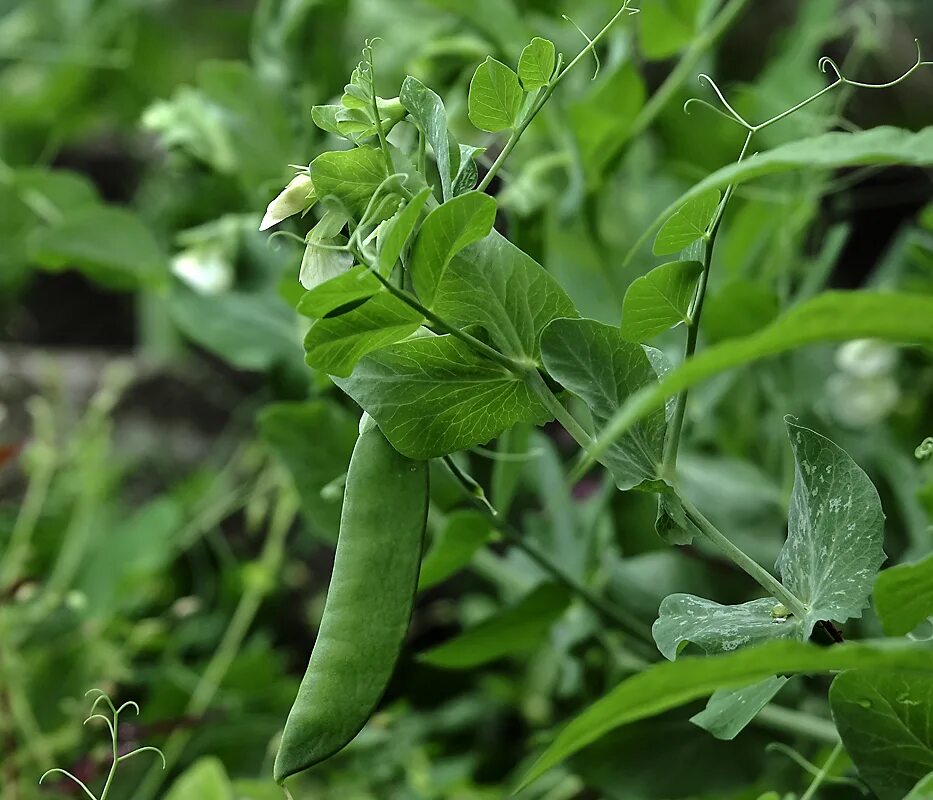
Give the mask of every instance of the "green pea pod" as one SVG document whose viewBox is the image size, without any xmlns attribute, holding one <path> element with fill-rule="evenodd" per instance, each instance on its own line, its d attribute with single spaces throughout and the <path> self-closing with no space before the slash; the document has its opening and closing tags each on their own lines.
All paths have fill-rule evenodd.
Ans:
<svg viewBox="0 0 933 800">
<path fill-rule="evenodd" d="M 417 584 L 428 508 L 428 463 L 406 459 L 392 447 L 378 428 L 365 419 L 350 462 L 333 573 L 322 620 L 309 665 L 289 715 L 274 766 L 274 776 L 277 783 L 337 753 L 356 736 L 373 713 L 390 680 L 408 628 Z"/>
</svg>

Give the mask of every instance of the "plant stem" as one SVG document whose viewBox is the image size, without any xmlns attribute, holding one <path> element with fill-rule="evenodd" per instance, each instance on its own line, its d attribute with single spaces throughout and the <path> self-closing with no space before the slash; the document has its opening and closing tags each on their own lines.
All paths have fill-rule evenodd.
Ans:
<svg viewBox="0 0 933 800">
<path fill-rule="evenodd" d="M 190 716 L 201 716 L 207 711 L 227 673 L 237 655 L 262 603 L 272 587 L 263 581 L 257 581 L 247 585 L 220 643 L 193 692 L 185 712 Z M 278 571 L 283 559 L 285 540 L 297 513 L 298 501 L 291 491 L 283 491 L 273 511 L 266 540 L 258 562 L 261 575 L 273 575 Z M 163 750 L 167 771 L 171 769 L 183 752 L 191 737 L 191 732 L 186 730 L 172 733 Z M 143 780 L 134 796 L 134 800 L 152 800 L 161 786 L 163 766 L 155 763 Z"/>
<path fill-rule="evenodd" d="M 843 745 L 840 740 L 827 758 L 819 772 L 814 778 L 806 792 L 801 796 L 800 800 L 813 800 L 819 788 L 825 780 L 833 764 L 843 751 Z"/>
<path fill-rule="evenodd" d="M 506 144 L 478 186 L 477 191 L 486 191 L 516 146 L 526 130 L 549 100 L 566 75 L 590 53 L 624 14 L 632 13 L 627 0 L 613 17 L 577 55 L 572 61 L 555 75 L 545 88 L 541 96 L 534 104 L 529 112 L 519 125 L 511 134 Z"/>
<path fill-rule="evenodd" d="M 705 241 L 703 270 L 688 315 L 689 321 L 683 361 L 690 359 L 696 351 L 704 303 L 715 244 L 726 208 L 734 192 L 734 186 L 729 186 L 705 235 Z M 685 389 L 677 395 L 674 410 L 665 441 L 661 473 L 670 482 L 675 482 L 677 457 L 682 433 L 689 391 Z M 749 131 L 736 163 L 739 163 L 745 158 L 755 132 Z"/>
<path fill-rule="evenodd" d="M 113 715 L 112 757 L 113 761 L 99 800 L 106 800 L 118 766 L 119 761 L 118 744 L 119 711 L 114 710 Z"/>
<path fill-rule="evenodd" d="M 548 410 L 582 448 L 587 449 L 591 446 L 592 440 L 590 436 L 554 394 L 539 373 L 536 370 L 527 374 L 528 383 Z"/>
<path fill-rule="evenodd" d="M 805 604 L 785 587 L 771 574 L 724 535 L 684 496 L 677 492 L 677 497 L 689 519 L 707 539 L 770 594 L 783 604 L 801 621 L 806 618 L 808 610 Z"/>
<path fill-rule="evenodd" d="M 456 480 L 461 484 L 473 505 L 503 537 L 509 544 L 523 551 L 545 571 L 582 600 L 610 624 L 652 646 L 651 654 L 655 656 L 650 629 L 639 619 L 603 599 L 567 573 L 502 517 L 487 499 L 481 485 L 454 462 L 450 456 L 444 456 L 442 460 Z"/>
</svg>

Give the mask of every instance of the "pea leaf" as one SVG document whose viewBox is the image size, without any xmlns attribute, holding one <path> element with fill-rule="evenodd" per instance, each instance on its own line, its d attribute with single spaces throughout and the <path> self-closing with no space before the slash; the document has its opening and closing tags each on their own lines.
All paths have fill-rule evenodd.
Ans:
<svg viewBox="0 0 933 800">
<path fill-rule="evenodd" d="M 452 179 L 458 170 L 458 164 L 452 163 L 449 139 L 447 114 L 443 101 L 436 93 L 414 77 L 408 76 L 402 84 L 400 95 L 400 101 L 422 132 L 434 152 L 442 187 L 442 197 L 445 202 L 454 196 Z"/>
<path fill-rule="evenodd" d="M 868 477 L 844 451 L 832 442 L 814 431 L 797 425 L 788 418 L 786 422 L 795 458 L 795 481 L 788 514 L 788 537 L 777 563 L 784 585 L 807 605 L 806 636 L 819 620 L 834 620 L 841 623 L 852 617 L 860 617 L 862 609 L 867 606 L 872 584 L 885 556 L 882 548 L 884 517 L 877 491 Z"/>
<path fill-rule="evenodd" d="M 66 214 L 57 224 L 38 227 L 30 237 L 30 254 L 35 263 L 51 271 L 71 269 L 79 270 L 93 280 L 117 289 L 130 290 L 159 284 L 167 275 L 167 257 L 150 231 L 135 214 L 124 209 L 104 206 L 93 207 Z"/>
<path fill-rule="evenodd" d="M 310 165 L 311 176 L 318 198 L 335 197 L 358 221 L 365 211 L 371 197 L 387 176 L 386 169 L 382 154 L 376 149 L 368 147 L 358 147 L 350 150 L 326 152 L 316 158 Z"/>
<path fill-rule="evenodd" d="M 665 255 L 679 252 L 706 236 L 708 226 L 712 221 L 722 196 L 718 189 L 713 189 L 688 201 L 673 214 L 662 227 L 655 240 L 653 251 L 655 255 Z"/>
<path fill-rule="evenodd" d="M 832 132 L 813 137 L 796 140 L 719 169 L 694 186 L 660 213 L 640 240 L 633 245 L 631 252 L 637 252 L 649 235 L 682 206 L 714 189 L 740 184 L 759 177 L 802 169 L 829 170 L 850 166 L 897 164 L 922 167 L 933 165 L 933 127 L 927 127 L 916 133 L 903 129 L 889 126 L 880 126 L 869 130 L 852 133 Z"/>
<path fill-rule="evenodd" d="M 903 800 L 933 800 L 933 772 L 932 772 L 919 782 Z"/>
<path fill-rule="evenodd" d="M 431 194 L 431 189 L 427 186 L 413 198 L 391 218 L 384 223 L 379 235 L 378 267 L 381 274 L 386 277 L 390 275 L 404 248 L 413 232 L 428 198 Z"/>
<path fill-rule="evenodd" d="M 403 454 L 414 459 L 434 458 L 485 443 L 518 422 L 544 423 L 551 418 L 524 381 L 497 364 L 477 355 L 465 344 L 450 336 L 428 336 L 413 339 L 386 347 L 363 358 L 349 377 L 335 379 L 336 384 L 373 417 L 393 446 Z"/>
<path fill-rule="evenodd" d="M 644 56 L 651 60 L 664 59 L 673 56 L 689 43 L 696 33 L 699 13 L 702 7 L 702 0 L 665 0 L 661 2 L 646 3 L 641 9 L 638 18 L 640 32 L 639 39 Z"/>
<path fill-rule="evenodd" d="M 893 342 L 933 344 L 933 328 L 927 321 L 933 317 L 933 297 L 908 293 L 855 291 L 851 292 L 827 292 L 795 307 L 756 334 L 742 339 L 731 340 L 706 349 L 668 374 L 658 385 L 645 387 L 629 398 L 608 423 L 588 452 L 581 466 L 592 463 L 618 438 L 625 434 L 631 426 L 663 405 L 666 399 L 720 372 L 809 344 L 827 341 L 843 341 L 862 338 L 874 338 Z"/>
<path fill-rule="evenodd" d="M 703 265 L 697 261 L 677 261 L 660 266 L 632 282 L 623 300 L 622 335 L 631 342 L 644 342 L 672 327 L 689 321 L 688 311 L 703 271 Z"/>
<path fill-rule="evenodd" d="M 489 56 L 486 61 L 478 67 L 471 81 L 469 92 L 468 112 L 471 122 L 482 131 L 497 132 L 515 128 L 521 111 L 524 94 L 517 75 L 511 68 Z"/>
<path fill-rule="evenodd" d="M 717 690 L 711 697 L 704 710 L 690 718 L 691 722 L 712 734 L 715 738 L 728 741 L 734 739 L 782 689 L 789 679 L 782 676 L 771 677 L 738 690 Z"/>
<path fill-rule="evenodd" d="M 830 688 L 830 703 L 839 734 L 860 775 L 881 800 L 901 800 L 918 782 L 933 770 L 933 728 L 930 724 L 933 677 L 924 669 L 926 674 L 869 670 L 852 670 L 838 675 Z"/>
<path fill-rule="evenodd" d="M 323 318 L 346 306 L 365 300 L 382 291 L 382 286 L 365 265 L 359 265 L 329 280 L 304 293 L 297 306 L 297 311 L 302 315 L 315 319 Z"/>
<path fill-rule="evenodd" d="M 211 757 L 206 757 L 198 760 L 174 781 L 166 796 L 166 800 L 185 800 L 186 798 L 197 797 L 203 800 L 233 800 L 234 794 L 233 789 L 221 760 Z"/>
<path fill-rule="evenodd" d="M 494 345 L 504 353 L 519 360 L 537 364 L 539 358 L 541 332 L 550 321 L 559 317 L 577 317 L 577 312 L 569 298 L 553 277 L 529 256 L 495 231 L 488 236 L 463 250 L 453 258 L 442 278 L 431 309 L 444 318 L 461 327 L 478 326 L 487 332 Z"/>
<path fill-rule="evenodd" d="M 327 540 L 336 541 L 342 505 L 339 501 L 329 501 L 322 497 L 321 490 L 345 472 L 357 437 L 358 424 L 353 415 L 336 403 L 318 400 L 310 402 L 280 403 L 265 406 L 258 416 L 258 426 L 261 437 L 289 472 L 300 499 L 303 515 L 314 532 Z M 315 452 L 315 458 L 308 458 L 308 452 Z"/>
<path fill-rule="evenodd" d="M 619 329 L 589 319 L 556 319 L 548 325 L 542 337 L 542 358 L 549 374 L 586 403 L 597 426 L 602 426 L 632 392 L 650 383 L 656 383 L 656 375 L 642 346 L 625 341 Z M 624 490 L 657 480 L 662 454 L 666 424 L 663 411 L 658 411 L 630 431 L 627 436 L 617 441 L 604 455 L 602 461 L 609 468 L 618 487 Z"/>
<path fill-rule="evenodd" d="M 458 196 L 474 189 L 478 179 L 478 169 L 475 158 L 486 149 L 463 144 L 459 146 L 460 152 L 460 166 L 453 184 L 452 190 L 453 196 Z"/>
<path fill-rule="evenodd" d="M 518 74 L 524 91 L 533 91 L 547 85 L 550 81 L 556 67 L 556 48 L 552 41 L 537 36 L 523 49 L 518 66 Z"/>
<path fill-rule="evenodd" d="M 728 283 L 714 294 L 707 295 L 704 306 L 702 328 L 704 337 L 707 342 L 716 343 L 729 339 L 746 337 L 757 332 L 777 318 L 780 310 L 778 296 L 771 287 L 750 280 L 738 279 Z"/>
<path fill-rule="evenodd" d="M 423 653 L 419 659 L 433 666 L 449 669 L 469 669 L 512 654 L 524 652 L 537 646 L 544 638 L 554 623 L 563 615 L 570 603 L 570 594 L 564 587 L 554 584 L 546 584 L 536 588 L 517 603 L 461 634 L 452 640 Z"/>
<path fill-rule="evenodd" d="M 933 616 L 933 554 L 918 562 L 895 566 L 881 572 L 875 581 L 874 590 L 875 609 L 887 634 L 893 636 L 907 635 L 926 619 Z"/>
<path fill-rule="evenodd" d="M 662 654 L 670 660 L 674 660 L 680 651 L 690 643 L 708 654 L 730 651 L 775 639 L 798 638 L 801 622 L 792 618 L 779 622 L 770 613 L 778 602 L 773 598 L 764 598 L 733 606 L 726 606 L 689 594 L 674 594 L 665 598 L 659 609 L 659 617 L 652 627 L 652 634 Z"/>
<path fill-rule="evenodd" d="M 476 552 L 486 544 L 492 536 L 493 530 L 488 520 L 480 513 L 470 510 L 451 513 L 444 527 L 435 537 L 430 550 L 426 554 L 422 563 L 418 588 L 424 590 L 433 587 L 468 565 Z"/>
<path fill-rule="evenodd" d="M 168 308 L 173 321 L 188 338 L 240 369 L 247 370 L 266 370 L 277 364 L 297 361 L 299 368 L 301 351 L 296 334 L 293 311 L 275 294 L 252 294 L 241 292 L 228 292 L 216 295 L 205 295 L 177 285 L 169 295 Z"/>
<path fill-rule="evenodd" d="M 415 288 L 422 301 L 429 306 L 433 303 L 440 282 L 451 260 L 467 246 L 485 238 L 491 231 L 496 216 L 496 201 L 485 193 L 469 192 L 451 200 L 434 209 L 426 218 L 414 243 L 409 267 Z"/>
<path fill-rule="evenodd" d="M 933 678 L 933 664 L 928 647 L 909 645 L 897 646 L 862 643 L 851 643 L 825 648 L 793 641 L 780 641 L 747 648 L 724 655 L 688 657 L 652 666 L 624 681 L 568 724 L 523 777 L 519 788 L 523 788 L 572 755 L 618 727 L 659 714 L 706 696 L 719 689 L 735 688 L 779 674 L 817 673 L 838 670 L 864 668 L 915 670 Z"/>
<path fill-rule="evenodd" d="M 336 317 L 321 319 L 313 324 L 305 338 L 306 364 L 335 376 L 348 377 L 359 359 L 371 351 L 400 341 L 415 333 L 424 321 L 421 315 L 396 298 L 385 292 L 374 296 L 353 310 Z"/>
</svg>

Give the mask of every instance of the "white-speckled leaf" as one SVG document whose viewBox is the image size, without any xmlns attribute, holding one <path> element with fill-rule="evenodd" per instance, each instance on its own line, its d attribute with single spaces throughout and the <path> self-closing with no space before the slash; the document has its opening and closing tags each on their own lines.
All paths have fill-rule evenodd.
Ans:
<svg viewBox="0 0 933 800">
<path fill-rule="evenodd" d="M 674 660 L 681 649 L 690 642 L 708 654 L 726 652 L 775 639 L 799 638 L 800 622 L 792 617 L 776 618 L 771 614 L 778 601 L 772 598 L 764 598 L 733 606 L 726 606 L 689 594 L 672 594 L 661 602 L 658 619 L 653 625 L 652 634 L 661 653 L 670 660 Z"/>
<path fill-rule="evenodd" d="M 846 452 L 822 435 L 796 424 L 789 417 L 786 421 L 796 464 L 796 472 L 788 518 L 788 538 L 777 563 L 784 585 L 810 608 L 806 628 L 808 634 L 819 620 L 832 620 L 842 623 L 851 618 L 861 616 L 861 611 L 867 606 L 874 579 L 885 558 L 883 547 L 884 516 L 877 491 L 868 477 Z"/>
</svg>

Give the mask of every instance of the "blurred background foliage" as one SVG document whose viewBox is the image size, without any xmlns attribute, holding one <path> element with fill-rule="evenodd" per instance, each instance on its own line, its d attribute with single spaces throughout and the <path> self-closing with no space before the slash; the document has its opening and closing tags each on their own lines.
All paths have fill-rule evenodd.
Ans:
<svg viewBox="0 0 933 800">
<path fill-rule="evenodd" d="M 0 799 L 76 796 L 66 783 L 35 784 L 44 769 L 62 765 L 96 786 L 108 768 L 106 738 L 80 726 L 91 686 L 140 702 L 144 713 L 124 724 L 123 746 L 158 745 L 170 761 L 165 773 L 140 758 L 124 766 L 113 798 L 280 798 L 269 777 L 275 743 L 310 652 L 327 585 L 346 467 L 359 413 L 303 364 L 297 300 L 301 246 L 257 232 L 262 210 L 301 165 L 335 144 L 310 124 L 309 107 L 338 97 L 366 38 L 378 36 L 379 94 L 393 97 L 409 73 L 443 94 L 458 138 L 497 152 L 503 142 L 469 128 L 465 93 L 475 65 L 489 53 L 512 63 L 532 35 L 552 37 L 566 54 L 578 51 L 582 38 L 560 15 L 593 32 L 617 9 L 609 0 L 182 0 L 0 0 L 0 497 Z M 700 70 L 713 74 L 753 121 L 780 112 L 825 84 L 816 59 L 829 53 L 861 80 L 887 80 L 912 61 L 914 36 L 933 49 L 933 22 L 926 0 L 645 0 L 635 23 L 614 31 L 595 80 L 584 68 L 571 75 L 496 180 L 501 228 L 558 277 L 583 314 L 617 324 L 625 287 L 655 264 L 647 250 L 625 271 L 622 257 L 653 217 L 687 186 L 737 156 L 742 132 L 701 108 L 683 114 Z M 496 541 L 440 471 L 433 482 L 432 542 L 405 657 L 380 712 L 349 749 L 299 782 L 295 797 L 348 800 L 476 800 L 502 797 L 528 755 L 566 716 L 643 663 L 622 638 L 577 604 L 558 603 L 548 619 L 523 600 L 543 578 L 533 561 Z M 685 486 L 703 510 L 756 558 L 771 564 L 782 542 L 792 469 L 780 419 L 789 412 L 810 420 L 851 452 L 878 484 L 888 517 L 886 549 L 895 561 L 930 551 L 933 476 L 912 458 L 913 448 L 933 430 L 933 367 L 918 353 L 856 343 L 805 350 L 712 381 L 694 393 L 682 463 Z M 755 330 L 785 307 L 829 286 L 933 291 L 933 182 L 922 170 L 892 169 L 797 175 L 743 187 L 726 221 L 704 324 L 709 343 Z M 549 556 L 650 624 L 664 594 L 683 590 L 732 602 L 751 596 L 749 581 L 701 547 L 671 551 L 653 535 L 653 506 L 634 495 L 620 495 L 598 474 L 569 493 L 561 463 L 573 450 L 559 429 L 513 431 L 488 450 L 465 455 L 495 501 Z M 731 745 L 701 735 L 677 712 L 609 737 L 520 796 L 526 799 L 756 798 L 763 790 L 799 791 L 808 779 L 796 763 L 765 745 L 778 740 L 815 757 L 827 743 L 788 734 L 771 714 Z M 763 147 L 830 129 L 930 123 L 933 74 L 927 70 L 889 93 L 836 94 L 762 135 Z M 444 670 L 417 656 L 472 624 L 507 613 L 523 633 L 505 640 L 473 642 Z M 288 223 L 301 236 L 314 221 Z"/>
</svg>

